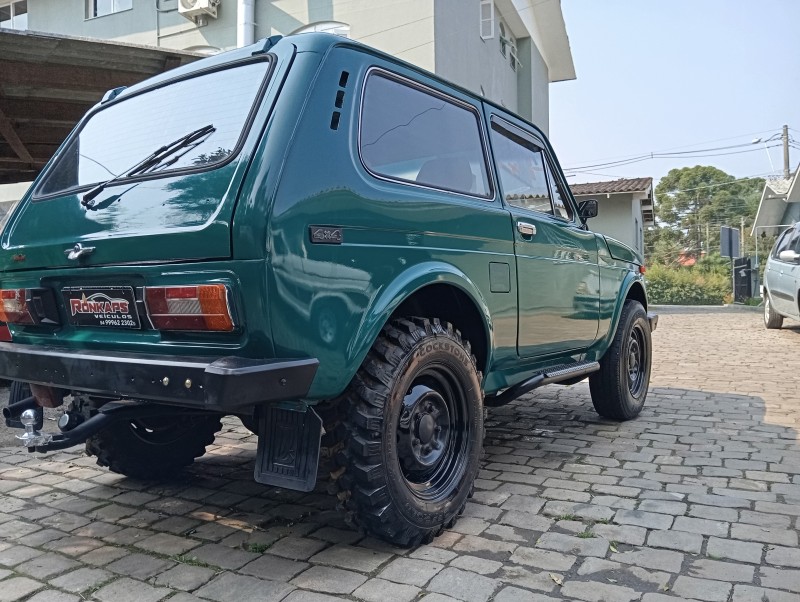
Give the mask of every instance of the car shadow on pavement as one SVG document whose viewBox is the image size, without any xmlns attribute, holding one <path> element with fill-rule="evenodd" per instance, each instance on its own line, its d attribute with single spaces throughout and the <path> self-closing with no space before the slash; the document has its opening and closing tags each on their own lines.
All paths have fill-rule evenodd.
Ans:
<svg viewBox="0 0 800 602">
<path fill-rule="evenodd" d="M 252 481 L 257 438 L 230 417 L 208 452 L 176 481 L 158 484 L 129 479 L 99 468 L 77 448 L 41 456 L 6 447 L 0 455 L 0 525 L 6 542 L 72 558 L 71 568 L 102 566 L 105 578 L 130 574 L 132 560 L 159 568 L 133 574 L 153 585 L 171 585 L 164 575 L 183 563 L 206 568 L 209 577 L 190 590 L 203 597 L 202 584 L 223 572 L 287 582 L 289 586 L 372 599 L 357 589 L 369 579 L 380 587 L 412 587 L 411 594 L 429 590 L 469 600 L 516 594 L 522 599 L 531 591 L 589 601 L 591 591 L 608 600 L 638 599 L 638 593 L 669 591 L 690 599 L 700 586 L 727 600 L 726 592 L 745 596 L 757 591 L 798 591 L 795 575 L 782 567 L 797 563 L 797 522 L 800 511 L 800 449 L 796 427 L 800 419 L 796 404 L 766 403 L 758 396 L 661 387 L 652 388 L 645 410 L 638 419 L 620 424 L 600 418 L 593 411 L 586 382 L 567 387 L 551 386 L 488 413 L 484 457 L 473 495 L 457 525 L 417 550 L 401 550 L 367 537 L 354 527 L 340 499 L 327 493 L 328 479 L 322 479 L 314 492 L 308 494 L 267 487 Z M 326 581 L 302 576 L 323 566 L 336 569 Z M 12 565 L 0 543 L 0 564 Z"/>
</svg>

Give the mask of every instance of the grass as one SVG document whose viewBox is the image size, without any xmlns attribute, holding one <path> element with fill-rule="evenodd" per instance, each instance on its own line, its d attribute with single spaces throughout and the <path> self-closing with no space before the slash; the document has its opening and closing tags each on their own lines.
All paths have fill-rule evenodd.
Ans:
<svg viewBox="0 0 800 602">
<path fill-rule="evenodd" d="M 200 560 L 196 557 L 185 554 L 182 554 L 169 557 L 172 560 L 179 563 L 187 565 L 202 567 L 210 567 L 211 565 Z"/>
<path fill-rule="evenodd" d="M 261 543 L 249 543 L 247 549 L 251 552 L 259 554 L 263 554 L 270 546 L 269 544 Z"/>
<path fill-rule="evenodd" d="M 583 539 L 594 538 L 595 534 L 588 528 L 582 532 L 578 533 L 577 532 L 577 537 Z"/>
<path fill-rule="evenodd" d="M 564 514 L 556 518 L 559 521 L 581 521 L 581 518 L 579 516 L 572 514 Z"/>
</svg>

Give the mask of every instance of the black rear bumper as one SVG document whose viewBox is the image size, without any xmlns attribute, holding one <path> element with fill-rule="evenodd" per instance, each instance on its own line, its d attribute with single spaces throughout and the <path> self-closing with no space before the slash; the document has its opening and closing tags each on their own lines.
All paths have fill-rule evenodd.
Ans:
<svg viewBox="0 0 800 602">
<path fill-rule="evenodd" d="M 300 399 L 307 395 L 319 363 L 317 359 L 282 359 L 260 360 L 236 357 L 211 358 L 188 356 L 160 356 L 129 353 L 113 353 L 69 350 L 61 348 L 0 343 L 0 378 L 16 380 L 116 398 L 127 398 L 153 401 L 193 408 L 234 412 L 241 408 L 267 402 Z"/>
</svg>

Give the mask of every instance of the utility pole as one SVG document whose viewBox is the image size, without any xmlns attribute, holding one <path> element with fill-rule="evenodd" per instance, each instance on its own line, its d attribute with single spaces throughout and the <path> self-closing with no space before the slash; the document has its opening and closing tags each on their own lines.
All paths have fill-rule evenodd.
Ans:
<svg viewBox="0 0 800 602">
<path fill-rule="evenodd" d="M 783 125 L 782 132 L 783 151 L 784 171 L 783 175 L 785 179 L 789 179 L 790 175 L 789 150 L 789 144 L 788 125 Z"/>
</svg>

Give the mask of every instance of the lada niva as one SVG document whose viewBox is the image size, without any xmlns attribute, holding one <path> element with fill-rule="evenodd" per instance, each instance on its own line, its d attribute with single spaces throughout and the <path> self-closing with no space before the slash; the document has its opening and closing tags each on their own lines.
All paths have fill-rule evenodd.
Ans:
<svg viewBox="0 0 800 602">
<path fill-rule="evenodd" d="M 136 478 L 167 477 L 205 452 L 225 415 L 237 416 L 258 436 L 255 481 L 309 492 L 315 486 L 322 448 L 343 502 L 366 531 L 401 546 L 426 542 L 457 519 L 473 489 L 484 437 L 484 408 L 509 402 L 541 385 L 589 380 L 592 402 L 600 415 L 621 421 L 635 417 L 645 404 L 651 368 L 651 333 L 657 318 L 648 311 L 641 257 L 625 245 L 589 230 L 586 221 L 598 213 L 595 200 L 576 205 L 548 140 L 541 130 L 500 106 L 411 65 L 349 40 L 324 34 L 272 38 L 164 73 L 127 89 L 112 89 L 76 126 L 17 207 L 3 229 L 0 256 L 0 319 L 8 324 L 12 340 L 0 343 L 0 377 L 26 383 L 5 410 L 6 420 L 23 425 L 22 444 L 39 453 L 83 444 L 100 465 Z M 37 407 L 65 407 L 56 433 L 40 432 Z"/>
</svg>

